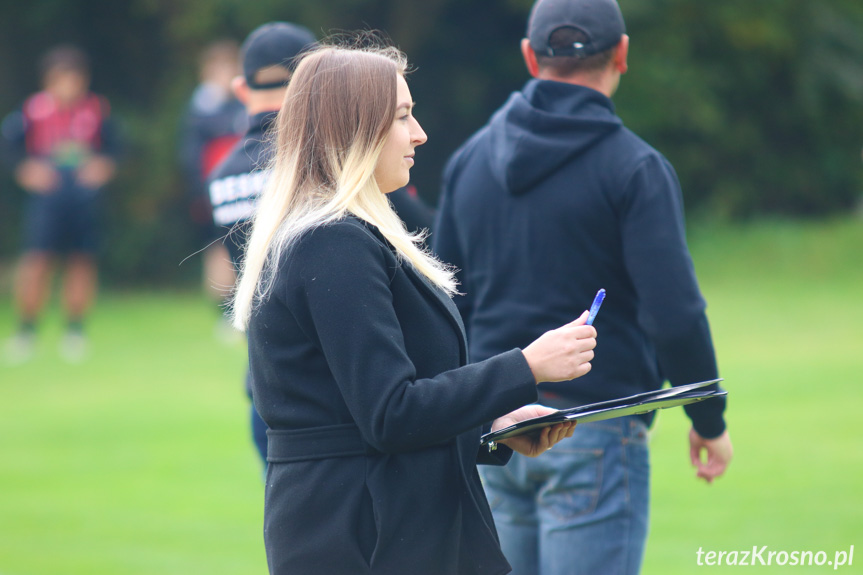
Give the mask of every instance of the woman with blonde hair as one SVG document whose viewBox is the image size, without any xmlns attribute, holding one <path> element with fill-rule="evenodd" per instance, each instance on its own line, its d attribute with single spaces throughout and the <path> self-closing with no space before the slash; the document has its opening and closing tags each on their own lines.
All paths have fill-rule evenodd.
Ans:
<svg viewBox="0 0 863 575">
<path fill-rule="evenodd" d="M 414 117 L 404 55 L 394 48 L 346 48 L 329 46 L 305 56 L 296 69 L 277 120 L 277 148 L 268 185 L 259 203 L 233 310 L 236 326 L 248 332 L 255 405 L 270 428 L 264 526 L 268 562 L 271 574 L 498 574 L 508 572 L 476 468 L 476 463 L 504 464 L 513 450 L 535 457 L 572 432 L 572 423 L 546 428 L 538 436 L 513 438 L 493 450 L 480 446 L 481 427 L 487 422 L 498 428 L 552 411 L 536 404 L 538 382 L 570 380 L 589 371 L 597 332 L 583 324 L 587 315 L 544 335 L 523 350 L 517 349 L 468 366 L 464 328 L 450 297 L 456 289 L 452 271 L 420 247 L 422 238 L 408 233 L 384 195 L 407 184 L 415 150 L 427 138 Z"/>
</svg>

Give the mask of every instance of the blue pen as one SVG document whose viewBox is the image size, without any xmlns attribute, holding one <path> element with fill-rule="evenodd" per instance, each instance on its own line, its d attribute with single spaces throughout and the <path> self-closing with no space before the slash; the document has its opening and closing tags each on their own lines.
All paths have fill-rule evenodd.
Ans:
<svg viewBox="0 0 863 575">
<path fill-rule="evenodd" d="M 600 289 L 597 293 L 594 299 L 590 309 L 588 318 L 585 325 L 592 325 L 605 297 L 606 293 L 606 289 Z"/>
</svg>

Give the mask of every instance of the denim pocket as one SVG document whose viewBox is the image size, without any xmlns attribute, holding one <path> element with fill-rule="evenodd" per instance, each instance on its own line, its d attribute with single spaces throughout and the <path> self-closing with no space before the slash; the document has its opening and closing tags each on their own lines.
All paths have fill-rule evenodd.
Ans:
<svg viewBox="0 0 863 575">
<path fill-rule="evenodd" d="M 547 512 L 561 520 L 567 520 L 591 513 L 596 509 L 601 487 L 604 449 L 562 449 L 555 453 L 542 456 L 549 458 L 548 466 L 553 467 L 555 471 L 538 494 L 538 503 L 543 512 Z"/>
</svg>

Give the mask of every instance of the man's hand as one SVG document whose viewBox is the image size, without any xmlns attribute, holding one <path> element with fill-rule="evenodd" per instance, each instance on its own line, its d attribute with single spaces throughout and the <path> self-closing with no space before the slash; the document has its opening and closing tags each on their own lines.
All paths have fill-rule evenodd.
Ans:
<svg viewBox="0 0 863 575">
<path fill-rule="evenodd" d="M 500 442 L 521 454 L 530 457 L 536 457 L 549 450 L 554 445 L 566 437 L 571 437 L 577 423 L 573 421 L 542 428 L 534 432 L 502 440 Z M 535 418 L 555 412 L 556 410 L 545 406 L 537 405 L 527 405 L 495 420 L 492 426 L 492 431 L 496 431 L 525 420 Z"/>
<path fill-rule="evenodd" d="M 697 477 L 705 479 L 709 483 L 724 473 L 733 455 L 733 450 L 729 434 L 727 430 L 721 435 L 713 439 L 704 439 L 692 428 L 689 433 L 690 449 L 690 456 L 692 465 L 697 468 Z M 707 460 L 703 462 L 701 456 L 702 451 L 706 452 Z"/>
<path fill-rule="evenodd" d="M 30 193 L 37 194 L 49 194 L 55 191 L 59 185 L 60 177 L 58 173 L 51 163 L 45 160 L 36 158 L 27 158 L 19 163 L 15 171 L 15 177 L 18 184 L 25 190 Z"/>
</svg>

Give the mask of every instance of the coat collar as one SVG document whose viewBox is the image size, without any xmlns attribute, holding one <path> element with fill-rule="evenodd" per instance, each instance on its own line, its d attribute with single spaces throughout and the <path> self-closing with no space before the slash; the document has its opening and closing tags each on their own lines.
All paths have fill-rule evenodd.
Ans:
<svg viewBox="0 0 863 575">
<path fill-rule="evenodd" d="M 365 229 L 394 254 L 405 273 L 415 286 L 437 305 L 450 322 L 458 337 L 462 365 L 467 363 L 467 345 L 465 328 L 457 307 L 447 293 L 439 287 L 433 284 L 408 261 L 398 255 L 396 248 L 389 242 L 376 226 L 356 217 L 358 222 L 362 223 Z"/>
</svg>

